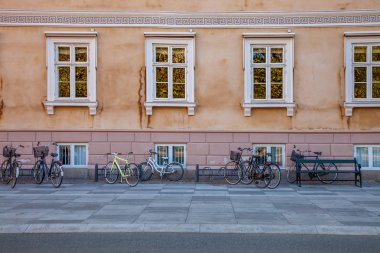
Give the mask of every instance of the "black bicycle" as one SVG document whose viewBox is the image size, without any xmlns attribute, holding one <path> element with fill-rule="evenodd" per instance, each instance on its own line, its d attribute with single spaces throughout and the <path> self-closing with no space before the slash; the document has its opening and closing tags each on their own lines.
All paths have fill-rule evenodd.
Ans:
<svg viewBox="0 0 380 253">
<path fill-rule="evenodd" d="M 16 185 L 18 176 L 19 176 L 19 171 L 21 164 L 16 158 L 21 156 L 17 152 L 16 154 L 17 148 L 21 147 L 24 148 L 23 144 L 15 148 L 9 145 L 6 146 L 4 146 L 3 151 L 3 155 L 6 159 L 3 162 L 1 166 L 1 178 L 4 183 L 9 184 L 13 189 Z"/>
<path fill-rule="evenodd" d="M 38 141 L 37 147 L 33 147 L 33 151 L 34 157 L 38 159 L 35 164 L 33 170 L 35 182 L 40 185 L 44 180 L 46 174 L 51 181 L 53 186 L 58 189 L 62 183 L 64 172 L 62 166 L 62 162 L 55 158 L 59 155 L 56 153 L 51 153 L 50 156 L 52 157 L 51 162 L 49 168 L 46 162 L 46 158 L 49 153 L 49 147 L 46 145 L 42 146 L 38 145 L 40 144 Z M 51 144 L 57 146 L 56 142 Z"/>
<path fill-rule="evenodd" d="M 338 175 L 337 170 L 338 170 L 336 164 L 332 163 L 325 164 L 323 163 L 313 163 L 310 169 L 305 163 L 299 163 L 300 169 L 304 168 L 309 171 L 308 175 L 311 181 L 315 177 L 323 183 L 329 184 L 335 181 Z M 313 152 L 313 156 L 309 154 L 313 151 L 307 150 L 302 151 L 298 149 L 297 150 L 294 144 L 293 149 L 291 154 L 291 158 L 290 158 L 293 163 L 288 167 L 286 175 L 288 183 L 294 183 L 296 180 L 297 160 L 302 159 L 312 159 L 319 160 L 319 158 L 322 154 L 322 152 Z M 319 172 L 312 172 L 317 171 Z M 307 153 L 307 155 L 304 154 Z"/>
</svg>

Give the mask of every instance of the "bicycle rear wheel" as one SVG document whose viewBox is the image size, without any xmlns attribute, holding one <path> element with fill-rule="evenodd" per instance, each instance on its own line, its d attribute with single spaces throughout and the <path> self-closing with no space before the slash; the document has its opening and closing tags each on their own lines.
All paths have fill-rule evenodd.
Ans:
<svg viewBox="0 0 380 253">
<path fill-rule="evenodd" d="M 322 163 L 318 165 L 316 169 L 322 171 L 326 171 L 324 172 L 320 172 L 316 173 L 316 175 L 320 181 L 326 184 L 330 184 L 336 180 L 338 174 L 337 171 L 338 170 L 336 165 L 334 163 L 330 163 L 326 165 Z"/>
<path fill-rule="evenodd" d="M 6 160 L 2 163 L 1 168 L 1 177 L 4 183 L 8 184 L 10 181 L 10 165 L 8 160 Z"/>
<path fill-rule="evenodd" d="M 34 179 L 36 183 L 37 184 L 41 184 L 43 182 L 45 175 L 45 171 L 44 167 L 45 165 L 43 161 L 42 160 L 38 160 L 35 164 L 33 169 L 33 173 Z"/>
<path fill-rule="evenodd" d="M 287 169 L 286 174 L 286 178 L 289 183 L 294 183 L 296 180 L 296 164 L 294 161 Z"/>
<path fill-rule="evenodd" d="M 257 165 L 255 168 L 254 174 L 253 174 L 255 186 L 259 188 L 264 188 L 268 186 L 270 184 L 272 176 L 272 171 L 269 165 Z"/>
<path fill-rule="evenodd" d="M 105 180 L 110 184 L 114 184 L 117 180 L 119 176 L 119 171 L 117 167 L 113 162 L 109 162 L 105 167 L 104 170 L 105 176 Z"/>
<path fill-rule="evenodd" d="M 229 161 L 224 167 L 224 176 L 227 183 L 233 185 L 237 184 L 241 181 L 242 175 L 243 173 L 241 168 L 238 163 L 234 161 Z"/>
<path fill-rule="evenodd" d="M 55 162 L 52 167 L 50 173 L 50 178 L 53 186 L 56 188 L 60 187 L 62 183 L 64 174 L 63 170 L 61 165 Z"/>
<path fill-rule="evenodd" d="M 144 162 L 139 164 L 140 172 L 139 176 L 141 181 L 147 181 L 151 179 L 153 174 L 153 169 L 150 164 L 146 163 L 148 162 Z"/>
<path fill-rule="evenodd" d="M 270 165 L 271 169 L 271 178 L 270 182 L 267 187 L 271 189 L 273 189 L 277 188 L 281 181 L 281 171 L 280 167 L 276 164 L 272 164 Z"/>
<path fill-rule="evenodd" d="M 132 187 L 136 186 L 139 182 L 139 169 L 137 165 L 133 163 L 129 163 L 131 164 L 125 166 L 125 173 L 126 179 L 125 177 L 127 184 L 131 187 Z"/>
<path fill-rule="evenodd" d="M 245 184 L 247 185 L 252 183 L 253 181 L 252 170 L 252 166 L 250 162 L 249 161 L 245 161 L 240 164 L 240 165 L 243 172 L 242 174 L 241 183 Z"/>
<path fill-rule="evenodd" d="M 165 174 L 167 178 L 171 181 L 177 181 L 181 180 L 184 174 L 184 170 L 182 165 L 179 163 L 174 162 L 169 164 L 168 164 L 165 169 Z"/>
</svg>

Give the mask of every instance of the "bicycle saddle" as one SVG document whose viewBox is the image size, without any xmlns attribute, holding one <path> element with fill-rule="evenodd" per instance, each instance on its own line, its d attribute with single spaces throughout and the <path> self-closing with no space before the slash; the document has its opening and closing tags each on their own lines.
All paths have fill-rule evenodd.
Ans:
<svg viewBox="0 0 380 253">
<path fill-rule="evenodd" d="M 319 156 L 321 156 L 322 152 L 312 152 L 315 154 Z"/>
</svg>

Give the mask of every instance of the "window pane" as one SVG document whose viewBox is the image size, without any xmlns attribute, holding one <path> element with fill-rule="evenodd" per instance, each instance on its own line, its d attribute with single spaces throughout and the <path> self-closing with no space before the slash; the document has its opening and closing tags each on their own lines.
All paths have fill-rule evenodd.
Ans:
<svg viewBox="0 0 380 253">
<path fill-rule="evenodd" d="M 355 83 L 354 88 L 354 97 L 357 98 L 365 98 L 367 97 L 366 92 L 367 94 L 367 88 L 366 84 L 359 83 Z"/>
<path fill-rule="evenodd" d="M 156 98 L 168 98 L 168 68 L 166 67 L 156 67 Z"/>
<path fill-rule="evenodd" d="M 376 62 L 380 61 L 380 46 L 373 46 L 372 49 L 372 61 L 376 61 Z"/>
<path fill-rule="evenodd" d="M 380 167 L 380 147 L 373 147 L 373 167 Z"/>
<path fill-rule="evenodd" d="M 256 63 L 265 63 L 266 61 L 266 49 L 264 48 L 254 48 L 253 51 L 253 62 Z"/>
<path fill-rule="evenodd" d="M 368 147 L 357 147 L 356 150 L 357 157 L 356 158 L 359 164 L 361 164 L 362 167 L 369 167 L 368 152 Z"/>
<path fill-rule="evenodd" d="M 271 161 L 279 165 L 279 166 L 283 166 L 284 165 L 283 156 L 283 151 L 282 147 L 271 147 Z"/>
<path fill-rule="evenodd" d="M 74 165 L 86 165 L 86 146 L 84 145 L 75 145 L 74 148 Z"/>
<path fill-rule="evenodd" d="M 375 98 L 380 98 L 380 67 L 373 67 L 372 70 L 372 97 Z"/>
<path fill-rule="evenodd" d="M 366 82 L 367 78 L 366 73 L 367 75 L 367 68 L 365 67 L 355 67 L 354 70 L 354 82 Z"/>
<path fill-rule="evenodd" d="M 271 98 L 274 99 L 282 99 L 283 97 L 283 68 L 271 68 Z"/>
<path fill-rule="evenodd" d="M 70 47 L 58 47 L 58 61 L 62 62 L 65 61 L 70 61 Z"/>
<path fill-rule="evenodd" d="M 156 82 L 168 82 L 168 68 L 166 67 L 156 67 Z"/>
<path fill-rule="evenodd" d="M 156 83 L 156 98 L 168 98 L 168 84 L 166 83 Z"/>
<path fill-rule="evenodd" d="M 59 159 L 62 163 L 64 165 L 70 165 L 71 158 L 70 157 L 70 145 L 59 145 Z"/>
<path fill-rule="evenodd" d="M 367 47 L 365 46 L 357 46 L 359 47 L 354 47 L 354 62 L 366 62 L 367 51 Z"/>
<path fill-rule="evenodd" d="M 59 97 L 70 97 L 70 67 L 58 67 L 58 81 L 59 79 L 58 85 L 59 93 Z"/>
<path fill-rule="evenodd" d="M 266 99 L 266 69 L 264 68 L 254 68 L 253 73 L 254 71 L 254 99 Z"/>
<path fill-rule="evenodd" d="M 87 47 L 75 47 L 75 61 L 78 62 L 87 62 Z"/>
<path fill-rule="evenodd" d="M 159 165 L 163 165 L 165 161 L 166 165 L 168 162 L 168 160 L 163 158 L 168 158 L 169 153 L 168 146 L 157 146 L 157 162 Z"/>
<path fill-rule="evenodd" d="M 283 48 L 271 48 L 271 63 L 282 63 L 283 61 Z"/>
<path fill-rule="evenodd" d="M 74 96 L 79 97 L 87 97 L 87 67 L 76 67 L 76 95 Z"/>
<path fill-rule="evenodd" d="M 168 48 L 166 47 L 156 47 L 156 62 L 168 62 Z"/>
<path fill-rule="evenodd" d="M 185 68 L 173 68 L 173 98 L 185 98 Z"/>
<path fill-rule="evenodd" d="M 173 48 L 172 51 L 172 63 L 185 63 L 185 48 Z"/>
<path fill-rule="evenodd" d="M 367 75 L 367 68 L 365 67 L 355 67 L 354 70 L 354 97 L 357 98 L 366 98 L 367 96 L 367 86 L 366 82 L 367 78 L 366 73 Z"/>
<path fill-rule="evenodd" d="M 172 149 L 173 154 L 173 158 L 172 160 L 173 162 L 177 162 L 183 164 L 183 166 L 185 161 L 184 146 L 173 146 L 173 151 Z"/>
</svg>

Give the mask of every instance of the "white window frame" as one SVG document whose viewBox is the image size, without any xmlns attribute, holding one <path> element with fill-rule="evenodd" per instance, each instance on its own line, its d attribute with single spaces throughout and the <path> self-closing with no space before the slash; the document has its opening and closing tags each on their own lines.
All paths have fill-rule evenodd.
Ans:
<svg viewBox="0 0 380 253">
<path fill-rule="evenodd" d="M 244 67 L 244 101 L 242 105 L 244 112 L 244 116 L 251 116 L 251 112 L 252 108 L 287 108 L 287 116 L 294 116 L 295 104 L 293 100 L 293 80 L 294 58 L 294 33 L 243 33 Z M 276 46 L 284 48 L 284 69 L 283 76 L 284 74 L 283 83 L 283 99 L 262 99 L 258 100 L 253 98 L 253 78 L 251 49 L 255 46 L 261 46 L 265 47 L 272 46 Z"/>
<path fill-rule="evenodd" d="M 182 164 L 185 169 L 187 165 L 187 153 L 186 144 L 170 144 L 156 143 L 154 147 L 155 148 L 155 152 L 158 152 L 158 146 L 167 146 L 169 151 L 168 158 L 169 158 L 168 163 L 174 162 L 173 161 L 173 146 L 185 147 L 184 148 L 184 164 Z"/>
<path fill-rule="evenodd" d="M 380 145 L 362 145 L 356 144 L 358 145 L 354 145 L 354 156 L 356 159 L 357 155 L 358 157 L 357 148 L 362 147 L 368 148 L 368 161 L 369 167 L 364 167 L 361 163 L 362 169 L 373 170 L 379 170 L 380 168 L 380 167 L 373 167 L 373 147 L 380 148 Z"/>
<path fill-rule="evenodd" d="M 195 115 L 195 77 L 194 79 L 195 71 L 195 33 L 191 32 L 179 33 L 175 32 L 171 33 L 162 33 L 149 32 L 145 33 L 145 45 L 146 53 L 145 51 L 146 71 L 146 99 L 145 106 L 147 115 L 153 115 L 153 107 L 184 107 L 188 109 L 188 115 Z M 154 49 L 156 45 L 167 46 L 177 46 L 186 48 L 186 78 L 185 97 L 184 99 L 162 98 L 156 98 L 155 93 L 154 56 Z"/>
<path fill-rule="evenodd" d="M 362 32 L 347 32 L 343 35 L 345 35 L 345 101 L 344 105 L 345 109 L 345 116 L 351 117 L 353 112 L 353 108 L 358 107 L 380 107 L 380 99 L 378 98 L 372 99 L 374 98 L 354 98 L 354 79 L 353 64 L 354 66 L 353 57 L 353 52 L 354 46 L 360 45 L 364 45 L 368 46 L 371 45 L 376 44 L 380 45 L 380 31 L 364 31 Z M 367 82 L 373 78 L 369 76 L 371 74 L 367 70 Z M 371 91 L 367 90 L 367 95 Z M 366 66 L 374 66 L 369 64 Z"/>
<path fill-rule="evenodd" d="M 285 145 L 283 144 L 253 144 L 252 148 L 254 153 L 256 150 L 256 148 L 263 147 L 264 147 L 268 150 L 269 150 L 273 147 L 280 148 L 282 149 L 282 158 L 283 164 L 280 166 L 278 166 L 282 169 L 284 169 L 286 166 L 286 158 Z M 271 157 L 269 157 L 269 162 L 271 159 Z"/>
<path fill-rule="evenodd" d="M 64 168 L 87 168 L 88 164 L 89 157 L 87 156 L 89 155 L 88 150 L 88 144 L 86 143 L 58 143 L 57 146 L 58 159 L 60 157 L 59 148 L 59 146 L 70 146 L 70 159 L 71 157 L 70 165 L 63 165 Z M 75 150 L 74 146 L 85 146 L 86 154 L 86 160 L 85 165 L 74 165 Z"/>
<path fill-rule="evenodd" d="M 54 114 L 54 107 L 59 106 L 75 106 L 88 107 L 90 115 L 96 115 L 96 111 L 98 104 L 96 98 L 96 79 L 97 57 L 97 32 L 45 32 L 46 40 L 47 83 L 47 99 L 44 104 L 48 114 Z M 56 50 L 58 45 L 61 46 L 70 46 L 70 48 L 74 45 L 86 46 L 88 49 L 88 62 L 87 91 L 87 98 L 73 98 L 75 97 L 66 98 L 58 97 L 58 83 L 56 69 L 56 60 L 57 54 Z"/>
</svg>

